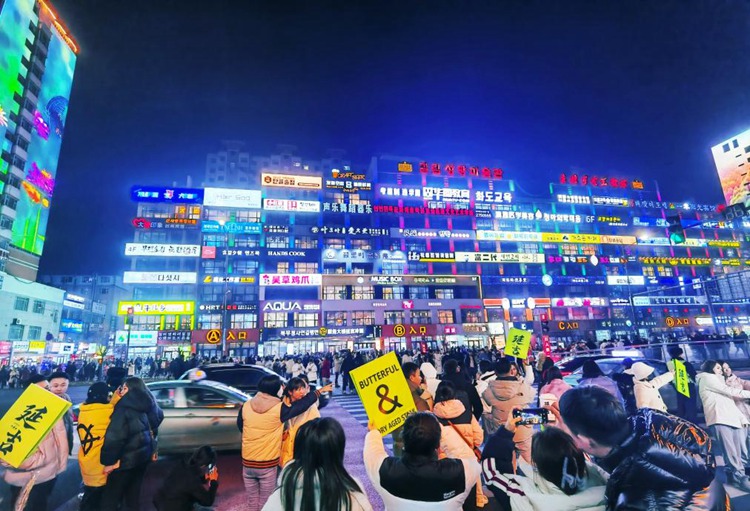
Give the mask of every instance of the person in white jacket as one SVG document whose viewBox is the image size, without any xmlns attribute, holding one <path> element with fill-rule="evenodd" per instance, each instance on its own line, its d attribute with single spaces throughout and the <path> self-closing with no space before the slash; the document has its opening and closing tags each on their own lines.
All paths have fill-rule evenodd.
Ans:
<svg viewBox="0 0 750 511">
<path fill-rule="evenodd" d="M 307 378 L 309 383 L 313 385 L 317 385 L 318 379 L 318 369 L 316 364 L 311 358 L 305 369 Z"/>
<path fill-rule="evenodd" d="M 460 511 L 469 494 L 480 479 L 480 466 L 475 457 L 462 459 L 438 458 L 441 436 L 441 427 L 436 417 L 429 412 L 419 412 L 408 416 L 403 426 L 404 454 L 401 458 L 390 457 L 385 450 L 380 432 L 372 425 L 365 439 L 364 454 L 364 463 L 368 476 L 376 490 L 383 500 L 386 511 Z"/>
<path fill-rule="evenodd" d="M 736 405 L 735 399 L 750 399 L 750 391 L 736 388 L 726 385 L 722 367 L 716 360 L 706 360 L 702 366 L 702 372 L 697 375 L 699 394 L 702 400 L 706 424 L 712 429 L 723 454 L 728 483 L 744 491 L 750 491 L 750 480 L 745 474 L 745 468 L 742 461 L 743 451 L 746 447 L 749 421 Z"/>
<path fill-rule="evenodd" d="M 634 391 L 637 408 L 649 408 L 658 410 L 667 413 L 668 409 L 659 391 L 660 388 L 668 384 L 674 380 L 674 373 L 668 372 L 662 375 L 649 380 L 648 379 L 654 371 L 654 368 L 642 362 L 635 362 L 630 369 L 626 369 L 624 373 L 634 376 Z"/>
<path fill-rule="evenodd" d="M 436 369 L 430 362 L 425 362 L 420 365 L 420 370 L 424 376 L 425 382 L 427 389 L 431 396 L 434 396 L 441 381 L 437 377 L 438 373 Z"/>
</svg>

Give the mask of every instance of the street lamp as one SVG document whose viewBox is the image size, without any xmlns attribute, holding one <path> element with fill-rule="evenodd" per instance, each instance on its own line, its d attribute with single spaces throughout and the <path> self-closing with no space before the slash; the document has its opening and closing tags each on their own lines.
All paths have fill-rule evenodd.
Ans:
<svg viewBox="0 0 750 511">
<path fill-rule="evenodd" d="M 227 310 L 229 298 L 231 291 L 228 286 L 229 282 L 229 274 L 228 265 L 229 261 L 228 250 L 228 243 L 229 239 L 225 228 L 226 220 L 222 218 L 219 222 L 220 227 L 225 237 L 224 249 L 224 290 L 223 295 L 222 318 L 221 324 L 222 328 L 221 348 L 222 356 L 223 357 L 227 356 L 228 352 L 227 339 Z"/>
</svg>

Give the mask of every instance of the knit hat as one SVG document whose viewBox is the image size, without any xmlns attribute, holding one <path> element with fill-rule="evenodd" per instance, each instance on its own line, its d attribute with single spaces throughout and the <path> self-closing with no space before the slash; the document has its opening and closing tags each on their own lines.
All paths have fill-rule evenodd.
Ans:
<svg viewBox="0 0 750 511">
<path fill-rule="evenodd" d="M 105 404 L 109 402 L 109 388 L 107 384 L 103 382 L 98 382 L 91 385 L 88 390 L 87 395 L 87 404 L 98 403 Z"/>
<path fill-rule="evenodd" d="M 654 368 L 642 362 L 635 362 L 631 368 L 624 371 L 623 372 L 627 374 L 633 375 L 636 381 L 644 380 L 654 372 Z"/>
</svg>

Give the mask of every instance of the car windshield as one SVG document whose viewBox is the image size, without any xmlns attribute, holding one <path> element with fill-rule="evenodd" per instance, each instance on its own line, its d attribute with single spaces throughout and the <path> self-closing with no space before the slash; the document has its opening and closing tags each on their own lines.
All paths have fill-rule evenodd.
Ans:
<svg viewBox="0 0 750 511">
<path fill-rule="evenodd" d="M 243 388 L 256 387 L 259 382 L 266 374 L 264 371 L 256 368 L 206 368 L 207 379 L 220 382 L 233 387 Z"/>
<path fill-rule="evenodd" d="M 200 385 L 210 387 L 224 392 L 240 400 L 244 401 L 250 398 L 250 396 L 243 392 L 237 389 L 226 384 L 214 381 L 207 380 L 200 382 Z"/>
</svg>

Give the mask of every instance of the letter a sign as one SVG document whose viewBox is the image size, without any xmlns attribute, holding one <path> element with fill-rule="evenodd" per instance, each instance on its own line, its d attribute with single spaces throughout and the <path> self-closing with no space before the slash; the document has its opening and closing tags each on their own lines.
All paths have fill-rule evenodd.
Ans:
<svg viewBox="0 0 750 511">
<path fill-rule="evenodd" d="M 394 352 L 391 352 L 349 372 L 350 376 L 366 411 L 368 417 L 383 436 L 402 426 L 407 416 L 417 411 L 413 400 L 410 389 Z"/>
</svg>

